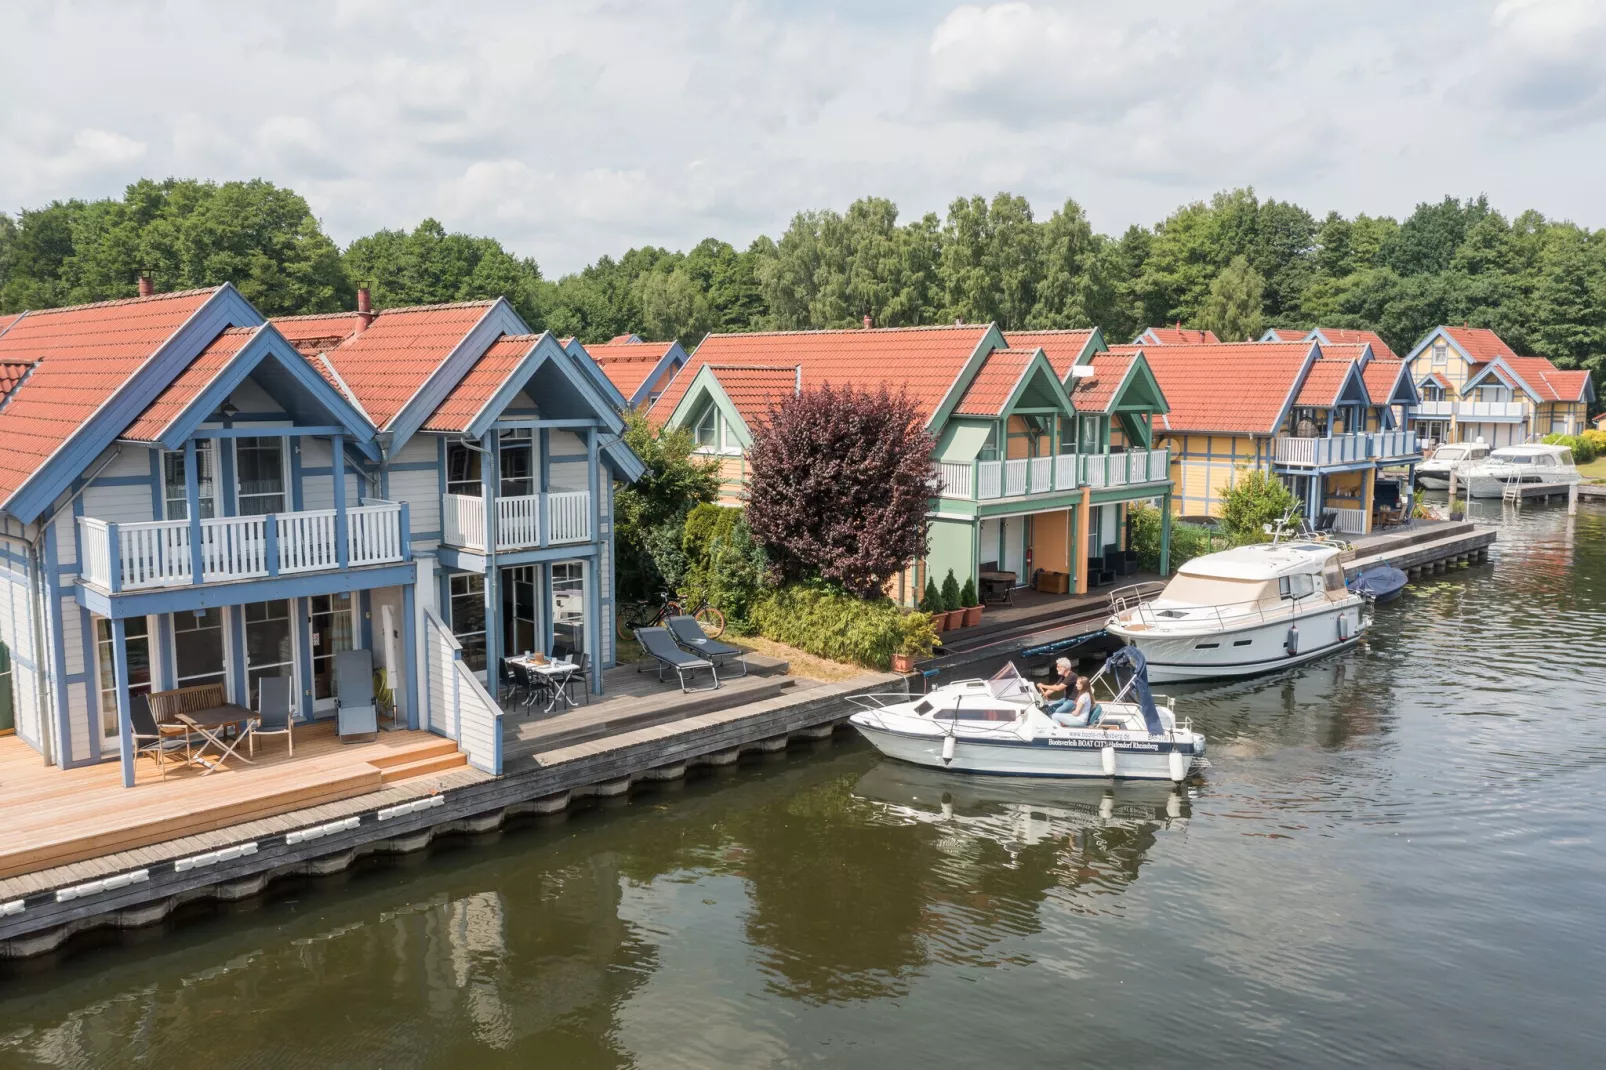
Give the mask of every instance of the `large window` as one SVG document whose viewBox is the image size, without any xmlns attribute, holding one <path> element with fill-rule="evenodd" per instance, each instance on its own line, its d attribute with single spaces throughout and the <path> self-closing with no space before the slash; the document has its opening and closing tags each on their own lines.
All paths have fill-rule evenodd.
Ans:
<svg viewBox="0 0 1606 1070">
<path fill-rule="evenodd" d="M 109 619 L 96 618 L 96 626 L 102 733 L 106 738 L 116 738 L 119 734 L 117 706 L 118 686 L 115 670 L 113 626 Z M 130 617 L 125 622 L 129 694 L 148 694 L 151 689 L 151 647 L 147 617 Z"/>
<path fill-rule="evenodd" d="M 459 442 L 453 442 L 447 446 L 447 492 L 451 494 L 481 497 L 483 493 L 480 452 Z"/>
<path fill-rule="evenodd" d="M 541 646 L 537 608 L 538 575 L 536 565 L 503 569 L 501 589 L 504 653 L 510 655 L 529 653 L 537 650 Z"/>
<path fill-rule="evenodd" d="M 719 446 L 719 414 L 714 406 L 710 405 L 703 413 L 695 424 L 694 433 L 696 444 L 699 448 L 707 450 L 717 450 Z"/>
<path fill-rule="evenodd" d="M 335 655 L 354 648 L 354 597 L 349 591 L 337 594 L 312 596 L 309 600 L 309 614 L 314 700 L 325 700 L 335 697 Z"/>
<path fill-rule="evenodd" d="M 1077 452 L 1077 425 L 1076 418 L 1062 416 L 1058 418 L 1059 452 L 1063 454 L 1073 454 Z"/>
<path fill-rule="evenodd" d="M 214 607 L 199 611 L 183 611 L 173 614 L 174 650 L 177 687 L 225 682 L 224 610 Z"/>
<path fill-rule="evenodd" d="M 553 563 L 551 567 L 552 583 L 552 603 L 554 642 L 564 642 L 576 653 L 585 650 L 585 596 L 584 563 L 579 561 Z"/>
<path fill-rule="evenodd" d="M 285 485 L 285 439 L 276 437 L 255 437 L 236 439 L 236 461 L 238 488 L 238 513 L 244 517 L 284 512 L 286 508 Z"/>
<path fill-rule="evenodd" d="M 184 457 L 184 451 L 165 451 L 162 456 L 165 510 L 165 519 L 175 520 L 188 518 Z M 199 498 L 199 511 L 202 519 L 215 517 L 214 440 L 198 440 L 196 444 L 196 463 Z"/>
<path fill-rule="evenodd" d="M 265 676 L 281 676 L 294 680 L 294 631 L 289 599 L 267 601 L 243 606 L 247 659 L 248 706 L 258 710 L 258 681 Z"/>
<path fill-rule="evenodd" d="M 513 497 L 530 495 L 536 492 L 533 433 L 530 429 L 502 430 L 499 435 L 500 460 L 500 496 Z"/>
<path fill-rule="evenodd" d="M 463 573 L 451 575 L 449 581 L 451 625 L 455 637 L 462 648 L 463 661 L 472 669 L 482 672 L 486 666 L 486 621 L 484 599 L 484 576 L 477 574 Z"/>
<path fill-rule="evenodd" d="M 1101 417 L 1083 415 L 1080 419 L 1079 451 L 1085 453 L 1099 453 L 1103 451 L 1101 428 Z"/>
<path fill-rule="evenodd" d="M 1448 345 L 1444 339 L 1438 339 L 1433 343 L 1431 351 L 1432 366 L 1436 368 L 1446 367 L 1448 360 Z"/>
</svg>

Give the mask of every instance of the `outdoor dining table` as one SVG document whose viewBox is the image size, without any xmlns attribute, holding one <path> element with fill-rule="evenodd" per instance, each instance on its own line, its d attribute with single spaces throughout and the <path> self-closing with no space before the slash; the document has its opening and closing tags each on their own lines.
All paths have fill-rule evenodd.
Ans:
<svg viewBox="0 0 1606 1070">
<path fill-rule="evenodd" d="M 254 764 L 251 759 L 237 753 L 236 749 L 250 734 L 249 728 L 237 734 L 231 742 L 223 736 L 229 726 L 248 722 L 254 718 L 252 711 L 239 706 L 227 705 L 175 715 L 176 720 L 191 732 L 200 736 L 203 741 L 190 757 L 190 763 L 207 766 L 204 776 L 223 768 L 228 759 L 234 758 L 247 764 Z M 215 757 L 207 755 L 208 747 L 216 747 L 218 752 Z"/>
<path fill-rule="evenodd" d="M 538 673 L 551 679 L 554 684 L 554 693 L 546 708 L 548 713 L 559 700 L 572 709 L 576 705 L 568 694 L 566 685 L 575 673 L 579 671 L 579 665 L 572 661 L 552 659 L 537 661 L 528 655 L 505 658 L 508 663 L 521 665 L 528 671 Z"/>
</svg>

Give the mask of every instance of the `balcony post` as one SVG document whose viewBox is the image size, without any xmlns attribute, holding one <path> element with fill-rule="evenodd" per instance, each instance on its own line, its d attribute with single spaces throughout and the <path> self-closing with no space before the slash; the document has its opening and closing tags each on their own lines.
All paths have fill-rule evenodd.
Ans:
<svg viewBox="0 0 1606 1070">
<path fill-rule="evenodd" d="M 269 513 L 264 519 L 264 539 L 267 573 L 269 577 L 277 577 L 279 573 L 279 564 L 280 560 L 277 530 L 277 515 Z"/>
<path fill-rule="evenodd" d="M 1159 558 L 1159 572 L 1162 577 L 1170 575 L 1170 548 L 1172 523 L 1171 518 L 1172 495 L 1168 492 L 1162 498 L 1161 532 Z"/>
<path fill-rule="evenodd" d="M 116 522 L 108 522 L 106 526 L 108 545 L 109 575 L 108 579 L 109 589 L 113 594 L 121 591 L 121 560 L 119 526 Z"/>
<path fill-rule="evenodd" d="M 332 455 L 331 471 L 333 483 L 333 499 L 336 513 L 335 526 L 337 565 L 342 570 L 348 566 L 349 555 L 348 536 L 349 532 L 345 485 L 344 446 L 344 436 L 338 434 L 331 437 Z"/>
<path fill-rule="evenodd" d="M 198 463 L 196 442 L 189 438 L 184 445 L 186 510 L 189 532 L 191 579 L 192 584 L 204 583 L 204 560 L 198 488 Z M 220 444 L 216 449 L 221 450 L 221 439 Z"/>
<path fill-rule="evenodd" d="M 112 648 L 114 669 L 122 780 L 125 788 L 132 788 L 135 784 L 134 751 L 129 688 L 129 673 L 126 642 L 126 621 L 120 617 L 113 617 L 112 622 Z"/>
<path fill-rule="evenodd" d="M 401 557 L 402 561 L 412 561 L 412 554 L 410 540 L 410 507 L 408 502 L 404 501 L 400 503 L 399 520 L 399 538 Z"/>
<path fill-rule="evenodd" d="M 599 461 L 597 429 L 594 425 L 586 429 L 587 460 L 588 464 L 587 527 L 591 537 L 591 541 L 595 541 L 598 535 L 595 522 L 596 506 L 599 496 L 598 487 Z M 594 660 L 600 668 L 600 657 Z"/>
</svg>

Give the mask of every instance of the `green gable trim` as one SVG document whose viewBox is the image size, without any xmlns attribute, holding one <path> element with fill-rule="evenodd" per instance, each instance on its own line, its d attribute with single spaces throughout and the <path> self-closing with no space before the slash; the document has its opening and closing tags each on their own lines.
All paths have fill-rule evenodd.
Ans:
<svg viewBox="0 0 1606 1070">
<path fill-rule="evenodd" d="M 710 366 L 704 365 L 699 370 L 693 381 L 666 421 L 665 427 L 688 428 L 695 426 L 696 421 L 710 404 L 716 407 L 744 450 L 752 447 L 751 432 L 716 377 Z"/>
<path fill-rule="evenodd" d="M 978 344 L 928 421 L 926 427 L 933 430 L 942 428 L 952 415 L 960 400 L 987 356 L 995 349 L 1006 349 L 1009 345 L 995 324 L 990 324 Z"/>
<path fill-rule="evenodd" d="M 1003 415 L 1006 421 L 1010 415 L 1022 414 L 1059 415 L 1069 416 L 1075 412 L 1074 407 L 1064 385 L 1059 379 L 1040 347 L 1022 373 L 1011 396 L 1004 406 Z"/>
</svg>

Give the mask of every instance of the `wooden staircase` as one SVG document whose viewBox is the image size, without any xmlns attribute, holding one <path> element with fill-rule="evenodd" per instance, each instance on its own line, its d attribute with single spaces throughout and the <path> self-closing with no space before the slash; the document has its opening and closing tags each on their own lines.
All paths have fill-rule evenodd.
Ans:
<svg viewBox="0 0 1606 1070">
<path fill-rule="evenodd" d="M 419 776 L 451 770 L 466 765 L 466 755 L 459 751 L 455 741 L 443 738 L 429 746 L 412 748 L 404 753 L 382 756 L 370 759 L 369 763 L 380 771 L 381 784 L 389 784 Z"/>
</svg>

